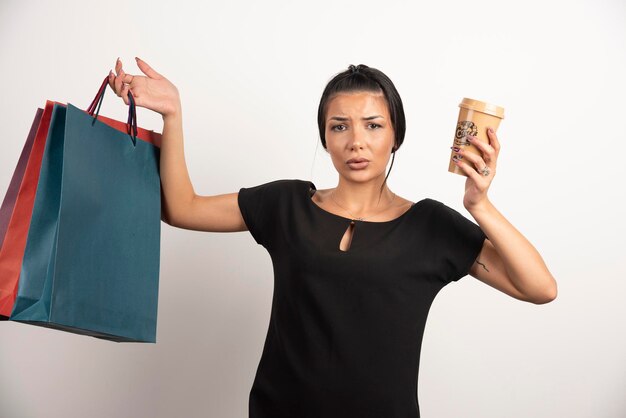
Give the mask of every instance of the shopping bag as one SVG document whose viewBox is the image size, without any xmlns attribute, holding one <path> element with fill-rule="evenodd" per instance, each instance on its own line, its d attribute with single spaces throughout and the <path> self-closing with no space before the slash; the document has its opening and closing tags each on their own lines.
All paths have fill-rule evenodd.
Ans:
<svg viewBox="0 0 626 418">
<path fill-rule="evenodd" d="M 88 112 L 71 105 L 54 104 L 40 172 L 40 176 L 18 283 L 18 291 L 10 320 L 42 326 L 119 342 L 156 342 L 160 241 L 161 195 L 159 169 L 160 134 L 137 127 L 134 101 L 130 93 L 129 118 L 127 124 L 98 116 L 107 81 L 106 77 Z M 96 101 L 98 110 L 94 115 Z"/>
<path fill-rule="evenodd" d="M 1 249 L 10 219 L 14 209 L 18 194 L 24 175 L 33 144 L 35 135 L 40 122 L 43 111 L 42 109 L 37 109 L 35 117 L 15 169 L 4 198 L 0 207 L 0 247 Z"/>
<path fill-rule="evenodd" d="M 2 221 L 0 221 L 0 234 L 2 238 L 0 246 L 0 320 L 8 319 L 12 309 L 16 295 L 20 270 L 29 227 L 45 144 L 54 102 L 48 101 L 44 109 L 38 109 L 28 138 L 2 205 Z M 31 144 L 29 145 L 33 131 L 35 131 Z"/>
</svg>

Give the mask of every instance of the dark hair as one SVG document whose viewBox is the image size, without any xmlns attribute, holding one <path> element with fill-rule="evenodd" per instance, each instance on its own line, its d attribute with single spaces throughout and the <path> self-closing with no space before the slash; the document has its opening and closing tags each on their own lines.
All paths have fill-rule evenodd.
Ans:
<svg viewBox="0 0 626 418">
<path fill-rule="evenodd" d="M 394 133 L 394 145 L 392 151 L 392 162 L 386 177 L 383 183 L 384 186 L 391 170 L 395 156 L 395 151 L 403 144 L 406 128 L 405 116 L 402 101 L 399 94 L 391 80 L 381 71 L 363 64 L 359 64 L 358 66 L 350 65 L 348 69 L 342 72 L 337 74 L 329 81 L 324 90 L 318 108 L 318 125 L 321 141 L 325 149 L 327 148 L 325 135 L 326 121 L 326 114 L 329 101 L 339 93 L 364 92 L 382 93 L 386 100 Z"/>
</svg>

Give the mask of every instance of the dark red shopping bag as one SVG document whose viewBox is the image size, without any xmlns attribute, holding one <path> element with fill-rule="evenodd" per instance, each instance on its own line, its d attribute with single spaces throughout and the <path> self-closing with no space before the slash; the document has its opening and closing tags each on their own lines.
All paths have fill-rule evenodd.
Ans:
<svg viewBox="0 0 626 418">
<path fill-rule="evenodd" d="M 11 219 L 19 191 L 30 155 L 34 141 L 35 135 L 39 126 L 43 113 L 43 109 L 37 109 L 29 134 L 23 148 L 15 170 L 10 182 L 7 192 L 0 208 L 0 249 L 2 247 L 10 219 Z"/>
<path fill-rule="evenodd" d="M 0 320 L 7 320 L 12 311 L 18 290 L 18 285 L 39 178 L 41 166 L 53 110 L 55 104 L 65 106 L 60 102 L 47 101 L 44 110 L 38 109 L 32 128 L 21 155 L 0 211 Z M 136 116 L 134 102 L 129 108 L 129 117 L 126 123 L 98 115 L 99 108 L 108 82 L 107 76 L 86 112 L 99 121 L 119 131 L 131 133 L 136 137 L 160 147 L 161 138 L 160 134 L 138 127 L 136 123 Z"/>
<path fill-rule="evenodd" d="M 21 157 L 3 203 L 4 219 L 0 220 L 0 227 L 4 227 L 4 234 L 1 229 L 2 243 L 0 247 L 0 319 L 9 319 L 16 295 L 20 269 L 27 237 L 38 182 L 42 159 L 54 102 L 48 101 L 44 109 L 38 109 L 37 113 L 40 117 L 37 124 L 37 115 L 31 129 L 31 135 L 35 130 L 28 158 L 24 158 L 24 150 Z M 28 148 L 30 136 L 24 148 Z M 22 178 L 18 179 L 21 171 Z"/>
</svg>

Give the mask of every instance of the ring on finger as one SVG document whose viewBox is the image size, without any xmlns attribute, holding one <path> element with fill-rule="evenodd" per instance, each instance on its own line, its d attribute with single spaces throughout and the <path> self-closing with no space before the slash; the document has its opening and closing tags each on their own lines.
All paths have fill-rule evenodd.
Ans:
<svg viewBox="0 0 626 418">
<path fill-rule="evenodd" d="M 482 158 L 478 158 L 478 161 L 474 161 L 474 164 L 478 172 L 484 176 L 488 176 L 490 173 L 490 169 L 487 164 Z M 478 168 L 481 161 L 483 165 L 484 163 L 484 167 L 482 168 Z"/>
</svg>

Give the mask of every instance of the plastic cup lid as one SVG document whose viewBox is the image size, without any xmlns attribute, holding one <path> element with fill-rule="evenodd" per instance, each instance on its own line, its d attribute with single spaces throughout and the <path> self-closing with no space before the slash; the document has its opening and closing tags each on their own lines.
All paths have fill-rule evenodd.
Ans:
<svg viewBox="0 0 626 418">
<path fill-rule="evenodd" d="M 461 104 L 460 102 L 459 107 L 484 113 L 503 119 L 504 117 L 504 108 L 496 105 L 473 99 L 467 98 L 463 98 Z"/>
</svg>

